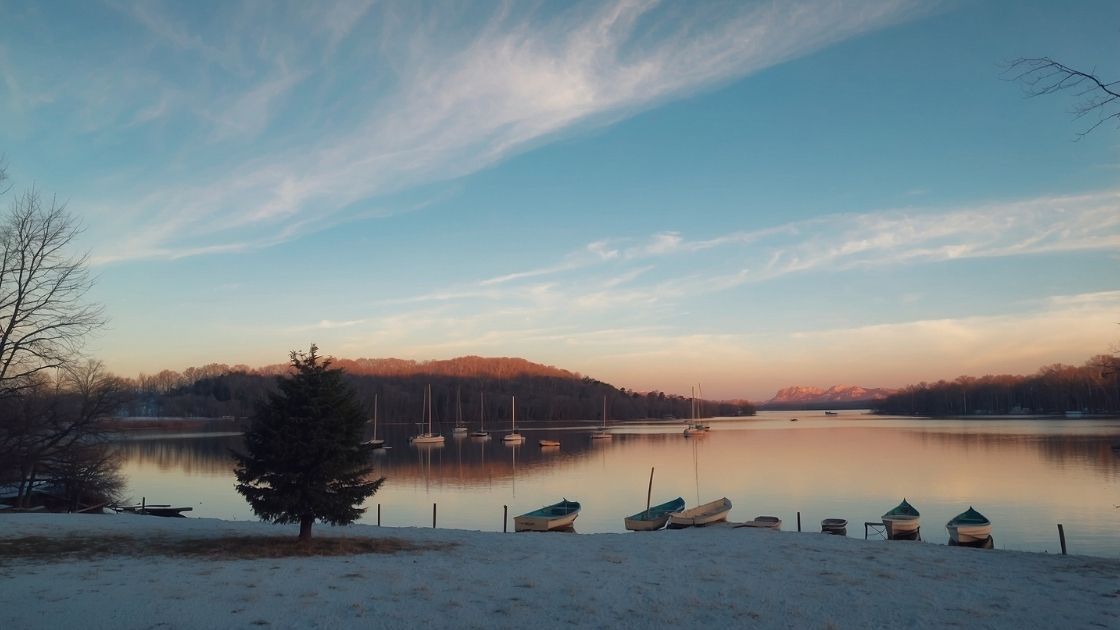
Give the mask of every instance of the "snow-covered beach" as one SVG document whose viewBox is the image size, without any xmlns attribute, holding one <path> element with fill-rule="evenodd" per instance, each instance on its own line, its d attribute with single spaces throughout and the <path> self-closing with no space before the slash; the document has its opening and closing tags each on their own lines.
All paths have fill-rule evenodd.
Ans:
<svg viewBox="0 0 1120 630">
<path fill-rule="evenodd" d="M 73 537 L 116 538 L 118 550 L 129 549 L 129 541 L 186 541 L 219 537 L 294 536 L 296 528 L 249 522 L 100 515 L 0 514 L 0 628 L 401 627 L 423 625 L 442 627 L 759 627 L 834 628 L 861 627 L 1120 627 L 1120 560 L 996 550 L 990 551 L 918 543 L 870 541 L 824 535 L 718 527 L 640 534 L 507 534 L 441 529 L 316 526 L 316 536 L 393 538 L 417 548 L 403 551 L 342 556 L 236 559 L 117 551 L 103 554 L 61 553 L 45 557 L 18 549 L 32 543 L 44 545 Z"/>
</svg>

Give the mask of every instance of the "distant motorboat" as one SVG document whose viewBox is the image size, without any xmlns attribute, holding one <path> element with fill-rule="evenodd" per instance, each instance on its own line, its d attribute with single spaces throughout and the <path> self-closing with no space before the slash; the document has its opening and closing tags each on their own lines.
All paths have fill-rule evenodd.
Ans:
<svg viewBox="0 0 1120 630">
<path fill-rule="evenodd" d="M 983 542 L 989 538 L 991 533 L 991 521 L 975 510 L 970 506 L 968 510 L 952 518 L 946 525 L 951 541 L 957 544 L 966 544 Z"/>
<path fill-rule="evenodd" d="M 726 497 L 706 503 L 696 507 L 678 512 L 670 513 L 668 527 L 675 529 L 696 526 L 701 526 L 725 520 L 732 507 L 731 501 Z"/>
<path fill-rule="evenodd" d="M 825 411 L 825 415 L 828 416 L 835 416 L 840 415 L 836 412 L 832 411 Z"/>
<path fill-rule="evenodd" d="M 797 422 L 800 420 L 797 418 L 792 418 L 788 421 L 793 422 Z"/>
<path fill-rule="evenodd" d="M 917 536 L 920 525 L 920 513 L 904 499 L 900 504 L 886 513 L 882 517 L 888 539 L 909 539 Z"/>
<path fill-rule="evenodd" d="M 748 521 L 735 526 L 738 527 L 745 527 L 771 529 L 776 530 L 780 530 L 782 522 L 780 518 L 773 516 L 757 516 L 752 521 Z"/>
<path fill-rule="evenodd" d="M 515 532 L 530 531 L 549 531 L 568 528 L 572 526 L 574 521 L 578 516 L 581 509 L 580 502 L 569 501 L 565 498 L 560 502 L 514 517 Z"/>
<path fill-rule="evenodd" d="M 670 513 L 679 512 L 685 510 L 685 502 L 683 498 L 679 497 L 673 500 L 649 508 L 624 519 L 625 529 L 632 531 L 652 531 L 659 530 L 667 524 Z"/>
<path fill-rule="evenodd" d="M 539 447 L 544 448 L 551 448 L 553 447 L 557 448 L 560 446 L 560 442 L 556 440 L 542 439 L 538 441 Z"/>
</svg>

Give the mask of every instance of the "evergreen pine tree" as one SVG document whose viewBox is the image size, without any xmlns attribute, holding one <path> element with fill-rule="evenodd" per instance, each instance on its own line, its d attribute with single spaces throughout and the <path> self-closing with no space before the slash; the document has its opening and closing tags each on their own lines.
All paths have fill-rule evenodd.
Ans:
<svg viewBox="0 0 1120 630">
<path fill-rule="evenodd" d="M 237 491 L 245 497 L 258 517 L 278 523 L 300 523 L 299 540 L 310 540 L 312 524 L 319 520 L 335 525 L 350 524 L 365 511 L 359 505 L 378 490 L 385 478 L 369 481 L 372 470 L 368 457 L 371 448 L 362 441 L 366 418 L 352 390 L 343 379 L 341 369 L 330 369 L 331 360 L 318 357 L 316 345 L 311 345 L 309 353 L 291 351 L 292 376 L 278 377 L 279 390 L 258 405 L 250 430 L 245 435 L 246 455 L 236 454 Z"/>
</svg>

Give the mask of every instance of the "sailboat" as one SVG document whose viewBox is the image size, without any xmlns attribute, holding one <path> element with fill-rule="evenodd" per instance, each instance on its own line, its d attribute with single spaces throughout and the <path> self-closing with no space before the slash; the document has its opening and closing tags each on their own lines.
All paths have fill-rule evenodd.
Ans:
<svg viewBox="0 0 1120 630">
<path fill-rule="evenodd" d="M 612 434 L 607 429 L 607 407 L 606 396 L 603 397 L 602 427 L 591 434 L 592 439 L 612 439 Z"/>
<path fill-rule="evenodd" d="M 431 388 L 429 384 L 425 391 L 425 397 L 424 408 L 427 421 L 427 431 L 411 438 L 412 444 L 443 444 L 445 440 L 444 436 L 440 434 L 436 434 L 432 432 L 432 413 Z"/>
<path fill-rule="evenodd" d="M 521 443 L 526 438 L 516 431 L 516 399 L 513 395 L 511 406 L 512 410 L 511 423 L 511 432 L 503 437 L 503 442 L 512 443 Z"/>
<path fill-rule="evenodd" d="M 469 436 L 473 438 L 489 438 L 489 433 L 484 430 L 484 413 L 485 409 L 484 400 L 484 394 L 480 392 L 480 425 L 479 430 L 470 432 Z"/>
<path fill-rule="evenodd" d="M 467 434 L 469 428 L 462 422 L 462 414 L 460 390 L 457 387 L 456 405 L 456 423 L 453 429 L 453 434 L 460 436 Z"/>
<path fill-rule="evenodd" d="M 703 435 L 707 433 L 710 427 L 697 419 L 699 403 L 695 396 L 695 387 L 692 392 L 691 407 L 691 419 L 690 423 L 685 429 L 683 433 L 685 437 Z"/>
<path fill-rule="evenodd" d="M 376 449 L 384 447 L 384 439 L 377 439 L 378 401 L 377 395 L 375 394 L 373 422 L 373 429 L 372 438 L 364 443 Z"/>
</svg>

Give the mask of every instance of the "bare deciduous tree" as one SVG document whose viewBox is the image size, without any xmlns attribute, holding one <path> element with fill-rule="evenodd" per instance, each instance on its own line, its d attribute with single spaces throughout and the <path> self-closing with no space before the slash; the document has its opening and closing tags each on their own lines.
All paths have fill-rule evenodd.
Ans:
<svg viewBox="0 0 1120 630">
<path fill-rule="evenodd" d="M 1024 85 L 1028 97 L 1032 97 L 1069 91 L 1081 99 L 1073 108 L 1074 119 L 1088 118 L 1093 121 L 1089 127 L 1078 133 L 1078 140 L 1112 119 L 1120 125 L 1120 81 L 1108 82 L 1097 75 L 1095 71 L 1088 72 L 1075 69 L 1047 57 L 1034 58 L 1019 58 L 1005 65 L 1005 77 Z"/>
<path fill-rule="evenodd" d="M 63 367 L 74 361 L 88 335 L 104 324 L 102 309 L 97 305 L 85 303 L 84 298 L 92 283 L 85 255 L 74 255 L 69 252 L 80 230 L 75 219 L 53 199 L 45 203 L 37 191 L 32 189 L 13 200 L 9 212 L 0 222 L 0 397 L 11 396 L 34 384 L 33 376 L 41 372 Z"/>
</svg>

